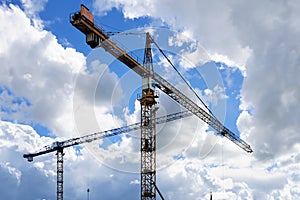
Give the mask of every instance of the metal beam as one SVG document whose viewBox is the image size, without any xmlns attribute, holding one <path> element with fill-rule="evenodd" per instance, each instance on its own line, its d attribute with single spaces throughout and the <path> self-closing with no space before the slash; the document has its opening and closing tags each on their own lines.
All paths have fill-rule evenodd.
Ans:
<svg viewBox="0 0 300 200">
<path fill-rule="evenodd" d="M 63 158 L 64 154 L 63 152 L 63 148 L 59 148 L 57 151 L 57 181 L 57 200 L 63 200 Z"/>
<path fill-rule="evenodd" d="M 144 54 L 144 58 L 143 65 L 150 73 L 142 77 L 142 98 L 140 99 L 141 109 L 141 200 L 156 200 L 156 192 L 155 188 L 156 180 L 156 125 L 155 121 L 156 115 L 156 110 L 159 108 L 155 107 L 156 102 L 157 103 L 155 99 L 158 98 L 152 85 L 151 73 L 153 73 L 153 67 L 152 58 L 150 34 L 147 32 L 146 38 L 146 42 Z"/>
</svg>

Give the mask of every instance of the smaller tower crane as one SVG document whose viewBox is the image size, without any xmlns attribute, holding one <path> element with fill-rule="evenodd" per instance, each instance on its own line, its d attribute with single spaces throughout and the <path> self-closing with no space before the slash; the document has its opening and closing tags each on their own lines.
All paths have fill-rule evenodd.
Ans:
<svg viewBox="0 0 300 200">
<path fill-rule="evenodd" d="M 34 153 L 25 154 L 22 156 L 32 163 L 34 157 L 35 157 L 53 152 L 56 152 L 57 158 L 57 200 L 63 200 L 63 158 L 64 154 L 63 150 L 66 148 L 86 143 L 88 143 L 105 138 L 118 135 L 125 133 L 131 132 L 142 128 L 140 121 L 139 123 L 136 123 L 122 127 L 104 131 L 97 132 L 80 137 L 70 139 L 63 141 L 57 141 L 51 144 L 44 147 L 40 150 Z M 147 122 L 150 124 L 156 123 L 157 124 L 161 124 L 183 118 L 191 116 L 193 114 L 187 111 L 183 111 L 181 112 L 175 113 L 162 116 Z M 158 191 L 157 185 L 154 185 Z M 162 195 L 159 191 L 159 195 L 162 197 Z"/>
</svg>

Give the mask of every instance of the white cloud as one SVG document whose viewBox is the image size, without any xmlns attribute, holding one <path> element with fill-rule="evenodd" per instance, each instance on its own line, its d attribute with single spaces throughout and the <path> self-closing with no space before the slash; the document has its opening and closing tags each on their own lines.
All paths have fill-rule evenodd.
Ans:
<svg viewBox="0 0 300 200">
<path fill-rule="evenodd" d="M 297 121 L 300 112 L 298 103 L 300 99 L 298 71 L 299 73 L 299 56 L 300 50 L 297 45 L 300 41 L 298 36 L 299 30 L 293 28 L 293 23 L 299 23 L 299 18 L 293 18 L 300 13 L 294 9 L 300 4 L 295 4 L 295 1 L 278 4 L 268 1 L 262 6 L 257 6 L 251 3 L 243 4 L 239 4 L 232 14 L 233 18 L 233 22 L 239 29 L 239 36 L 244 44 L 248 44 L 253 51 L 253 53 L 247 63 L 247 76 L 244 81 L 243 87 L 241 92 L 243 109 L 249 109 L 252 116 L 239 121 L 242 123 L 248 123 L 248 127 L 244 127 L 242 131 L 249 132 L 249 142 L 252 143 L 257 155 L 259 159 L 271 159 L 283 154 L 289 154 L 297 151 L 295 145 L 300 144 L 300 138 L 298 133 L 299 125 Z M 255 34 L 245 34 L 251 30 L 255 30 Z M 247 13 L 240 14 L 241 9 Z M 236 16 L 244 16 L 237 20 Z M 245 8 L 252 7 L 251 11 Z"/>
<path fill-rule="evenodd" d="M 15 167 L 11 167 L 9 162 L 8 162 L 6 163 L 4 164 L 6 165 L 1 166 L 2 169 L 7 170 L 7 171 L 10 175 L 16 179 L 17 183 L 17 185 L 19 185 L 21 180 L 20 179 L 22 174 L 21 171 L 20 171 L 16 168 Z"/>
<path fill-rule="evenodd" d="M 244 138 L 245 136 L 249 136 L 249 134 L 253 128 L 252 125 L 253 121 L 252 123 L 253 118 L 249 113 L 247 110 L 243 110 L 240 114 L 238 118 L 236 123 L 239 131 L 240 131 L 242 135 L 240 136 Z"/>
<path fill-rule="evenodd" d="M 212 90 L 210 89 L 205 89 L 204 92 L 206 100 L 206 102 L 211 102 L 209 103 L 213 105 L 213 106 L 218 104 L 218 101 L 223 100 L 228 98 L 228 97 L 225 93 L 225 89 L 221 87 L 218 85 L 216 85 Z"/>
<path fill-rule="evenodd" d="M 1 29 L 0 52 L 0 56 L 2 64 L 1 85 L 7 88 L 18 98 L 25 98 L 32 106 L 28 106 L 22 110 L 24 115 L 16 116 L 18 118 L 10 119 L 9 113 L 1 117 L 11 120 L 15 120 L 27 123 L 33 120 L 50 128 L 56 134 L 66 135 L 66 133 L 73 129 L 72 124 L 66 122 L 72 120 L 72 100 L 71 95 L 74 78 L 77 72 L 85 63 L 83 55 L 70 48 L 64 48 L 58 44 L 55 36 L 48 32 L 39 30 L 32 26 L 29 19 L 18 7 L 11 5 L 9 7 L 1 6 L 0 14 L 2 21 L 7 21 L 10 23 L 3 23 L 3 29 Z"/>
<path fill-rule="evenodd" d="M 1 94 L 1 103 L 4 107 L 14 111 L 9 113 L 2 110 L 1 115 L 2 119 L 17 121 L 24 123 L 38 123 L 49 128 L 51 132 L 55 135 L 71 137 L 76 127 L 77 120 L 75 115 L 75 122 L 73 114 L 76 110 L 78 105 L 73 105 L 73 93 L 86 101 L 82 103 L 90 108 L 90 112 L 86 113 L 82 112 L 85 118 L 84 123 L 88 118 L 87 114 L 92 114 L 96 113 L 96 124 L 107 117 L 111 119 L 110 109 L 104 109 L 112 103 L 112 95 L 121 97 L 122 90 L 118 87 L 114 88 L 114 84 L 118 79 L 116 75 L 107 70 L 107 66 L 100 63 L 94 63 L 94 70 L 90 73 L 86 72 L 85 56 L 72 48 L 64 48 L 58 42 L 56 37 L 49 32 L 38 29 L 31 25 L 30 20 L 23 11 L 13 5 L 8 6 L 2 5 L 0 12 L 1 19 L 10 23 L 3 23 L 3 28 L 0 32 L 2 36 L 0 40 L 0 57 L 2 64 L 2 71 L 0 85 L 5 88 Z M 99 130 L 97 126 L 85 131 L 85 133 L 91 133 L 88 131 L 94 131 Z M 102 87 L 103 83 L 112 87 Z M 104 128 L 112 128 L 113 124 Z M 14 103 L 17 99 L 20 103 Z M 108 121 L 119 121 L 117 119 Z"/>
<path fill-rule="evenodd" d="M 182 47 L 183 44 L 186 43 L 192 42 L 191 39 L 190 34 L 188 32 L 185 32 L 181 33 L 174 33 L 176 34 L 172 37 L 170 37 L 169 36 L 168 41 L 169 46 L 173 46 Z"/>
<path fill-rule="evenodd" d="M 109 70 L 108 65 L 104 64 L 100 64 L 98 60 L 96 60 L 91 62 L 91 66 L 88 67 L 93 72 L 89 72 L 85 67 L 77 74 L 75 83 L 74 84 L 73 103 L 72 112 L 74 115 L 74 121 L 77 134 L 84 135 L 95 132 L 107 130 L 117 127 L 122 126 L 123 123 L 119 117 L 114 115 L 114 110 L 116 105 L 120 104 L 123 96 L 122 88 L 117 84 L 119 79 L 115 73 Z"/>
<path fill-rule="evenodd" d="M 0 163 L 0 169 L 1 177 L 5 177 L 6 184 L 2 185 L 1 188 L 2 198 L 7 199 L 18 199 L 20 198 L 27 199 L 40 197 L 44 195 L 48 195 L 51 191 L 52 187 L 49 187 L 49 193 L 46 188 L 40 187 L 40 191 L 36 191 L 28 190 L 32 185 L 30 184 L 38 184 L 38 182 L 43 183 L 47 179 L 44 176 L 42 171 L 35 168 L 29 168 L 26 160 L 22 158 L 22 154 L 26 152 L 33 151 L 44 146 L 46 144 L 51 142 L 51 138 L 40 137 L 30 126 L 24 125 L 12 124 L 14 123 L 0 121 L 0 150 L 1 154 Z M 54 184 L 54 177 L 49 175 L 49 179 L 48 183 L 53 182 Z M 47 165 L 50 163 L 46 161 Z M 47 187 L 48 185 L 44 186 Z"/>
<path fill-rule="evenodd" d="M 208 1 L 201 1 L 193 0 L 188 3 L 181 1 L 171 2 L 167 0 L 161 1 L 138 1 L 136 2 L 120 0 L 115 0 L 111 1 L 95 1 L 94 6 L 98 11 L 103 12 L 107 11 L 113 7 L 119 8 L 123 11 L 124 15 L 130 19 L 145 16 L 149 16 L 160 19 L 168 24 L 176 30 L 183 30 L 186 32 L 190 33 L 191 37 L 199 40 L 202 46 L 208 51 L 209 55 L 219 55 L 217 59 L 224 58 L 222 61 L 229 65 L 238 67 L 243 70 L 250 53 L 249 49 L 247 45 L 242 45 L 238 39 L 236 34 L 238 30 L 232 23 L 231 15 L 233 2 Z M 228 64 L 227 61 L 231 61 Z"/>
<path fill-rule="evenodd" d="M 44 10 L 44 8 L 48 0 L 21 0 L 21 4 L 22 3 L 26 14 L 30 16 L 35 15 Z"/>
<path fill-rule="evenodd" d="M 188 51 L 183 51 L 180 53 L 182 57 L 182 60 L 180 64 L 185 68 L 193 68 L 196 66 L 201 66 L 201 65 L 211 61 L 214 59 L 213 57 L 209 56 L 207 52 L 203 49 L 199 43 L 195 42 L 193 42 Z M 190 62 L 192 63 L 191 65 L 188 63 L 186 62 Z"/>
<path fill-rule="evenodd" d="M 34 27 L 38 29 L 42 30 L 44 25 L 43 26 L 43 22 L 40 18 L 38 14 L 42 11 L 44 10 L 45 6 L 48 1 L 49 0 L 21 0 L 22 5 L 27 16 L 29 16 L 30 19 Z"/>
</svg>

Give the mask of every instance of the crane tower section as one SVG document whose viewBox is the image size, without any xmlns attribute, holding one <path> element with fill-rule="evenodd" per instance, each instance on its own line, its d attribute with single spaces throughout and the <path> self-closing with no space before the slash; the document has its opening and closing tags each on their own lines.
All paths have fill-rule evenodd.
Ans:
<svg viewBox="0 0 300 200">
<path fill-rule="evenodd" d="M 152 58 L 151 45 L 152 41 L 148 32 L 146 35 L 146 43 L 144 53 L 144 58 L 143 65 L 150 73 L 142 77 L 142 92 L 140 100 L 141 108 L 141 200 L 156 200 L 156 187 L 155 189 L 156 181 L 156 122 L 152 123 L 156 118 L 156 110 L 159 109 L 155 106 L 157 102 L 155 99 L 159 97 L 155 91 L 154 84 L 152 83 L 153 67 Z"/>
<path fill-rule="evenodd" d="M 63 158 L 64 154 L 63 152 L 63 148 L 58 148 L 57 151 L 57 155 L 56 153 L 57 157 L 57 200 L 63 200 Z"/>
</svg>

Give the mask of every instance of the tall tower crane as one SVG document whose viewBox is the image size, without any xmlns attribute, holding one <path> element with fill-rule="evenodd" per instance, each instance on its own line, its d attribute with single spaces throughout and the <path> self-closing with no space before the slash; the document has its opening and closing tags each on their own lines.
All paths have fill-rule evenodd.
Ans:
<svg viewBox="0 0 300 200">
<path fill-rule="evenodd" d="M 80 11 L 71 15 L 70 19 L 70 23 L 86 36 L 86 43 L 92 48 L 101 47 L 142 77 L 143 83 L 142 94 L 140 101 L 141 105 L 141 157 L 141 200 L 156 200 L 156 194 L 155 188 L 156 182 L 156 142 L 155 123 L 151 124 L 147 122 L 155 120 L 155 113 L 157 108 L 155 106 L 157 96 L 155 92 L 155 88 L 158 88 L 193 114 L 216 130 L 217 134 L 224 136 L 247 152 L 251 153 L 253 151 L 250 146 L 227 128 L 212 114 L 207 112 L 199 106 L 175 87 L 159 75 L 153 71 L 152 63 L 151 46 L 152 43 L 158 46 L 148 32 L 146 36 L 146 44 L 143 64 L 140 63 L 128 54 L 109 38 L 109 35 L 103 30 L 95 25 L 93 14 L 83 5 L 81 5 Z"/>
</svg>

